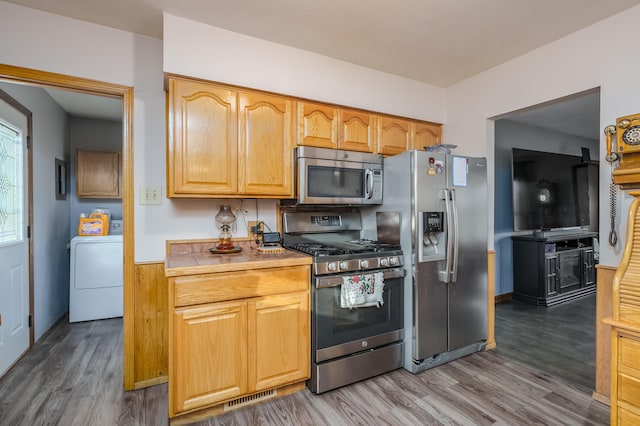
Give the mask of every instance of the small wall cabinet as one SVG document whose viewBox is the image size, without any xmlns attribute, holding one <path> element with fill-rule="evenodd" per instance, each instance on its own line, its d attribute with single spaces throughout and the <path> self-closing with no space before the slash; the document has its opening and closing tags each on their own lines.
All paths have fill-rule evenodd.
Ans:
<svg viewBox="0 0 640 426">
<path fill-rule="evenodd" d="M 561 235 L 545 237 L 525 236 L 512 236 L 513 243 L 514 288 L 512 299 L 518 301 L 538 305 L 549 306 L 569 301 L 586 295 L 595 292 L 595 264 L 593 244 L 593 238 L 598 235 L 594 233 L 583 233 L 573 236 Z"/>
<path fill-rule="evenodd" d="M 408 150 L 414 149 L 421 150 L 425 147 L 441 143 L 441 134 L 442 130 L 440 125 L 408 120 L 392 117 L 381 117 L 377 117 L 377 153 L 384 155 L 395 155 Z"/>
<path fill-rule="evenodd" d="M 120 156 L 120 152 L 109 152 L 78 150 L 76 152 L 76 194 L 78 198 L 122 198 L 122 192 Z"/>
</svg>

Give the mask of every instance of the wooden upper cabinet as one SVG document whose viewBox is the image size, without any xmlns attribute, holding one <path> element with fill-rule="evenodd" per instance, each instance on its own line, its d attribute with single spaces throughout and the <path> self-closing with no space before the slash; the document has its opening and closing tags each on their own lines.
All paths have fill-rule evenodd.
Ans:
<svg viewBox="0 0 640 426">
<path fill-rule="evenodd" d="M 441 143 L 441 134 L 442 130 L 440 125 L 427 123 L 413 122 L 412 125 L 412 136 L 413 134 L 412 148 L 415 149 L 422 150 L 426 146 L 432 146 Z"/>
<path fill-rule="evenodd" d="M 238 161 L 237 156 L 237 96 L 236 91 L 206 83 L 173 78 L 169 78 L 168 119 L 168 196 L 205 196 L 213 194 L 237 194 Z"/>
<path fill-rule="evenodd" d="M 378 119 L 378 147 L 377 152 L 384 155 L 395 155 L 412 148 L 411 139 L 411 124 L 409 120 L 391 117 L 381 116 Z"/>
<path fill-rule="evenodd" d="M 76 150 L 76 194 L 78 198 L 121 198 L 121 190 L 122 184 L 121 179 L 120 154 L 117 152 L 108 152 Z"/>
<path fill-rule="evenodd" d="M 425 146 L 440 143 L 440 126 L 436 125 L 329 105 L 318 102 L 298 101 L 294 98 L 169 75 L 167 105 L 167 192 L 169 197 L 202 198 L 294 198 L 294 147 L 301 145 L 394 155 L 413 148 L 421 149 Z"/>
<path fill-rule="evenodd" d="M 338 108 L 327 105 L 308 102 L 297 102 L 297 145 L 309 146 L 338 149 L 338 124 L 339 112 Z"/>
<path fill-rule="evenodd" d="M 293 108 L 295 101 L 285 97 L 249 91 L 240 91 L 227 86 L 170 76 L 168 101 L 167 184 L 169 197 L 225 197 L 288 198 L 293 197 L 293 150 L 295 142 L 295 116 Z"/>
<path fill-rule="evenodd" d="M 341 149 L 365 152 L 375 152 L 377 132 L 375 130 L 376 115 L 369 113 L 344 109 L 340 111 L 340 124 L 339 147 Z"/>
<path fill-rule="evenodd" d="M 293 123 L 294 113 L 293 109 L 294 101 L 280 96 L 249 92 L 239 92 L 240 135 L 239 148 L 239 183 L 238 192 L 242 194 L 255 195 L 265 195 L 285 197 L 293 197 L 293 149 L 295 144 Z"/>
</svg>

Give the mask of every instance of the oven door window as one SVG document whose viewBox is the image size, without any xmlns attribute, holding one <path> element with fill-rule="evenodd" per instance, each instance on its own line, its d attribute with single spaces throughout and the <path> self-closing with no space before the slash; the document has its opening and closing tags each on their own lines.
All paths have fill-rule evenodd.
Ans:
<svg viewBox="0 0 640 426">
<path fill-rule="evenodd" d="M 340 308 L 340 286 L 327 288 L 315 289 L 314 313 L 316 349 L 321 349 L 401 329 L 403 328 L 403 279 L 386 280 L 383 296 L 384 304 L 380 307 Z"/>
<path fill-rule="evenodd" d="M 309 165 L 307 169 L 307 195 L 311 197 L 322 197 L 333 198 L 337 197 L 346 198 L 363 198 L 365 191 L 365 169 L 358 169 L 333 167 L 313 166 Z"/>
</svg>

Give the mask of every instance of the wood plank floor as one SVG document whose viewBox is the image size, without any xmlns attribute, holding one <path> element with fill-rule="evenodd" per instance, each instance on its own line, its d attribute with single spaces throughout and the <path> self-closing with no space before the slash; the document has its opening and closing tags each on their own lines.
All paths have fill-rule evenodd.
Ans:
<svg viewBox="0 0 640 426">
<path fill-rule="evenodd" d="M 608 425 L 608 407 L 591 399 L 590 392 L 506 358 L 495 351 L 474 354 L 439 367 L 414 375 L 402 369 L 317 396 L 306 390 L 252 407 L 247 407 L 198 423 L 202 425 L 522 425 L 536 424 L 559 425 Z M 167 425 L 167 384 L 130 392 L 122 391 L 122 320 L 117 319 L 68 324 L 66 317 L 44 336 L 31 351 L 0 379 L 0 425 Z"/>
<path fill-rule="evenodd" d="M 554 377 L 563 379 L 591 393 L 595 387 L 595 327 L 596 295 L 592 294 L 570 302 L 550 307 L 537 306 L 514 302 L 504 302 L 496 305 L 495 314 L 495 332 L 497 347 L 497 353 L 511 360 L 523 363 L 547 373 Z"/>
</svg>

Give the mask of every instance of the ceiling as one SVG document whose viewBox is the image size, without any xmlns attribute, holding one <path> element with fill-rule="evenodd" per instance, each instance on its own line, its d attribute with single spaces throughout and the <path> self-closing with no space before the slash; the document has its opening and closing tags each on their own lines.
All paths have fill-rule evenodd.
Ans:
<svg viewBox="0 0 640 426">
<path fill-rule="evenodd" d="M 86 94 L 67 90 L 47 88 L 46 91 L 53 99 L 58 104 L 71 116 L 97 119 L 117 121 L 122 121 L 122 100 L 118 98 Z"/>
<path fill-rule="evenodd" d="M 552 101 L 540 106 L 534 106 L 522 111 L 515 112 L 507 115 L 504 119 L 532 126 L 540 127 L 553 131 L 596 140 L 600 138 L 600 91 L 595 92 L 556 101 Z"/>
<path fill-rule="evenodd" d="M 440 87 L 446 87 L 546 44 L 638 4 L 640 0 L 519 0 L 325 0 L 319 1 L 285 0 L 61 0 L 52 1 L 31 0 L 6 0 L 12 3 L 161 39 L 163 12 L 367 67 Z"/>
</svg>

